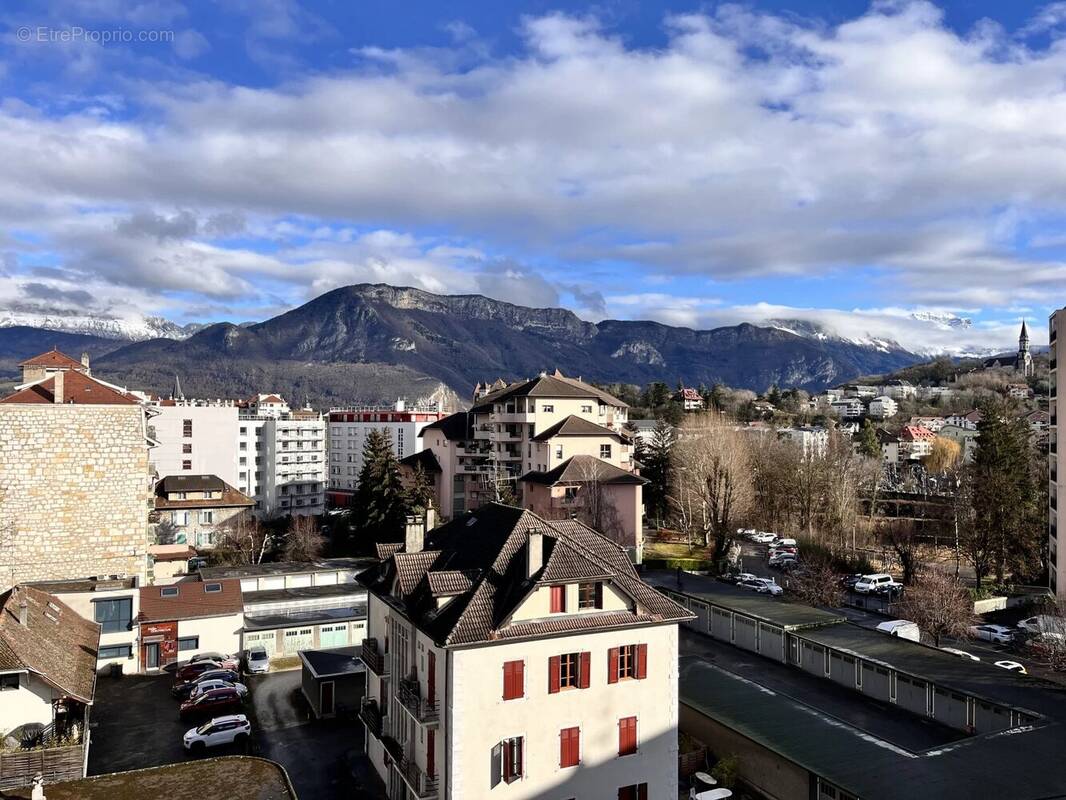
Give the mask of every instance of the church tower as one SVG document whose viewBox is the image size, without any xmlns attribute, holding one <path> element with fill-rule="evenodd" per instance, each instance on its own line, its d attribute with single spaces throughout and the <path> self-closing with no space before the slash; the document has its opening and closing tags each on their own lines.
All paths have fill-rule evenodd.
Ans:
<svg viewBox="0 0 1066 800">
<path fill-rule="evenodd" d="M 1025 321 L 1023 319 L 1019 339 L 1019 348 L 1015 367 L 1026 377 L 1032 376 L 1034 372 L 1034 367 L 1031 355 L 1029 349 L 1029 337 Z"/>
</svg>

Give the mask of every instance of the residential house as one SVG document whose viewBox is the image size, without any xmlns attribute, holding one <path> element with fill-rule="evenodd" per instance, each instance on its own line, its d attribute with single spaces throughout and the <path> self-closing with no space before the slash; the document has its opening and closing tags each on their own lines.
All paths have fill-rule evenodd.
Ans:
<svg viewBox="0 0 1066 800">
<path fill-rule="evenodd" d="M 1035 410 L 1028 413 L 1025 417 L 1026 421 L 1029 425 L 1032 435 L 1039 438 L 1046 437 L 1050 423 L 1050 415 L 1047 411 L 1039 410 Z"/>
<path fill-rule="evenodd" d="M 241 585 L 238 579 L 210 581 L 183 581 L 167 585 L 142 586 L 139 590 L 139 612 L 135 621 L 139 629 L 140 665 L 142 670 L 152 672 L 179 661 L 185 661 L 203 650 L 236 654 L 241 648 L 241 635 L 244 623 Z"/>
<path fill-rule="evenodd" d="M 1022 383 L 1013 383 L 1006 386 L 1004 390 L 1007 397 L 1018 400 L 1026 400 L 1034 395 L 1028 384 Z"/>
<path fill-rule="evenodd" d="M 16 391 L 0 400 L 0 530 L 8 531 L 0 564 L 0 588 L 27 581 L 117 574 L 145 578 L 149 540 L 148 516 L 151 485 L 145 409 L 135 394 L 91 376 L 86 365 L 54 350 L 23 363 L 24 375 L 35 379 L 16 387 Z"/>
<path fill-rule="evenodd" d="M 881 428 L 877 428 L 876 433 L 877 439 L 880 447 L 882 462 L 886 464 L 896 464 L 900 462 L 900 441 L 899 437 Z"/>
<path fill-rule="evenodd" d="M 857 419 L 861 417 L 865 410 L 863 402 L 859 399 L 855 397 L 848 397 L 833 401 L 830 405 L 831 413 L 842 419 Z"/>
<path fill-rule="evenodd" d="M 829 431 L 825 428 L 813 426 L 781 428 L 777 432 L 779 438 L 790 440 L 801 447 L 804 457 L 812 456 L 820 458 L 825 456 L 829 441 Z"/>
<path fill-rule="evenodd" d="M 58 599 L 38 589 L 21 585 L 0 594 L 0 740 L 12 736 L 34 748 L 36 757 L 31 759 L 0 756 L 0 791 L 29 784 L 37 771 L 47 772 L 56 779 L 67 780 L 83 777 L 88 757 L 88 735 L 89 709 L 93 705 L 100 627 L 84 619 Z"/>
<path fill-rule="evenodd" d="M 868 413 L 871 418 L 882 420 L 889 419 L 896 415 L 898 411 L 898 405 L 894 399 L 886 395 L 881 395 L 871 400 L 868 407 Z"/>
<path fill-rule="evenodd" d="M 624 550 L 576 520 L 548 521 L 526 510 L 489 503 L 427 533 L 416 520 L 409 525 L 404 544 L 380 548 L 383 562 L 360 577 L 369 589 L 369 635 L 361 650 L 367 669 L 367 695 L 361 711 L 370 763 L 385 783 L 389 798 L 589 798 L 676 798 L 678 624 L 693 616 L 640 580 Z"/>
<path fill-rule="evenodd" d="M 919 386 L 917 389 L 917 398 L 921 400 L 930 402 L 937 403 L 951 399 L 955 394 L 955 390 L 949 387 L 943 386 Z"/>
<path fill-rule="evenodd" d="M 752 409 L 754 413 L 765 418 L 772 417 L 776 410 L 776 407 L 768 401 L 764 400 L 756 400 L 752 402 Z"/>
<path fill-rule="evenodd" d="M 909 425 L 923 427 L 935 433 L 939 432 L 946 423 L 946 418 L 937 416 L 911 416 L 908 423 Z"/>
<path fill-rule="evenodd" d="M 418 454 L 423 450 L 422 429 L 428 424 L 446 416 L 439 406 L 407 408 L 405 401 L 399 399 L 393 408 L 343 408 L 331 409 L 328 415 L 329 482 L 328 487 L 328 499 L 331 506 L 351 506 L 358 483 L 358 478 L 363 466 L 363 451 L 369 431 L 375 430 L 384 433 L 390 442 L 397 458 L 401 460 Z"/>
<path fill-rule="evenodd" d="M 983 416 L 979 410 L 972 410 L 964 414 L 955 414 L 944 416 L 944 426 L 952 425 L 970 430 L 977 430 L 978 424 Z"/>
<path fill-rule="evenodd" d="M 160 544 L 187 544 L 199 549 L 211 549 L 216 545 L 222 529 L 237 516 L 254 508 L 254 501 L 215 475 L 170 475 L 157 483 L 154 501 L 154 510 L 157 538 L 164 539 Z"/>
<path fill-rule="evenodd" d="M 879 394 L 886 395 L 897 401 L 916 397 L 917 393 L 917 388 L 907 380 L 897 380 L 888 381 L 882 388 Z"/>
<path fill-rule="evenodd" d="M 878 395 L 878 386 L 859 384 L 847 384 L 842 387 L 842 392 L 844 397 L 861 398 L 869 399 Z"/>
<path fill-rule="evenodd" d="M 684 411 L 701 411 L 704 407 L 704 401 L 698 390 L 694 388 L 685 387 L 675 393 L 673 397 L 673 401 L 681 405 Z"/>
<path fill-rule="evenodd" d="M 912 425 L 904 425 L 899 435 L 900 445 L 900 455 L 905 459 L 918 460 L 930 454 L 932 450 L 932 446 L 937 434 L 924 427 Z"/>
<path fill-rule="evenodd" d="M 938 435 L 955 442 L 959 445 L 963 463 L 972 463 L 979 433 L 975 428 L 968 428 L 953 424 L 943 426 Z"/>
</svg>

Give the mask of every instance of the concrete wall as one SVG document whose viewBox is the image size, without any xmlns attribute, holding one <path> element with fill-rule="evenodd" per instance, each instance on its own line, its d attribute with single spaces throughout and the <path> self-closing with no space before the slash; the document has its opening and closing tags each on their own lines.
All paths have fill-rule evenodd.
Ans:
<svg viewBox="0 0 1066 800">
<path fill-rule="evenodd" d="M 55 593 L 56 597 L 85 619 L 95 622 L 95 600 L 123 598 L 131 598 L 131 619 L 136 620 L 139 610 L 139 591 L 135 588 L 62 593 Z M 126 674 L 137 672 L 137 650 L 136 646 L 137 626 L 134 621 L 129 630 L 118 632 L 100 633 L 100 648 L 111 646 L 130 645 L 132 657 L 128 658 L 98 659 L 98 666 L 102 669 L 114 663 L 120 664 Z"/>
<path fill-rule="evenodd" d="M 0 736 L 21 725 L 32 723 L 47 725 L 52 722 L 52 701 L 60 696 L 54 693 L 50 687 L 38 678 L 28 673 L 20 673 L 20 688 L 16 690 L 6 690 L 0 694 Z"/>
<path fill-rule="evenodd" d="M 238 486 L 238 409 L 234 406 L 156 406 L 151 410 L 156 413 L 148 422 L 154 430 L 154 439 L 160 444 L 151 451 L 151 461 L 160 476 L 214 474 L 232 486 Z M 192 437 L 184 437 L 184 422 L 192 419 Z M 190 445 L 192 452 L 187 454 L 183 452 L 184 445 Z M 189 470 L 182 468 L 185 461 L 192 462 Z"/>
<path fill-rule="evenodd" d="M 579 609 L 579 583 L 566 584 L 566 615 L 578 614 L 599 613 L 603 611 L 616 611 L 625 610 L 631 607 L 632 602 L 609 583 L 603 582 L 602 609 Z M 510 617 L 510 621 L 514 622 L 558 616 L 550 611 L 551 586 L 540 586 L 532 592 Z"/>
<path fill-rule="evenodd" d="M 199 636 L 199 647 L 193 650 L 178 650 L 178 662 L 188 660 L 199 652 L 214 651 L 230 654 L 237 653 L 241 648 L 241 632 L 243 625 L 243 613 L 224 616 L 178 621 L 178 639 L 194 636 Z"/>
<path fill-rule="evenodd" d="M 36 405 L 4 404 L 0 406 L 0 532 L 0 589 L 22 581 L 61 579 L 113 574 L 146 577 L 150 483 L 144 412 L 140 406 Z"/>
</svg>

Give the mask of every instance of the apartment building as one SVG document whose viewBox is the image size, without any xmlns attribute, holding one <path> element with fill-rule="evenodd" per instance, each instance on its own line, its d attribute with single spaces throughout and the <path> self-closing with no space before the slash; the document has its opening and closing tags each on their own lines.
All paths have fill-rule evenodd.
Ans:
<svg viewBox="0 0 1066 800">
<path fill-rule="evenodd" d="M 898 405 L 894 399 L 886 395 L 882 395 L 871 400 L 868 407 L 868 413 L 870 417 L 883 420 L 895 416 L 898 411 Z"/>
<path fill-rule="evenodd" d="M 259 395 L 242 408 L 238 417 L 237 459 L 238 463 L 238 489 L 255 501 L 254 511 L 258 516 L 267 517 L 290 514 L 319 514 L 325 511 L 326 470 L 327 466 L 326 422 L 320 413 L 307 410 L 291 411 L 285 401 L 275 395 Z"/>
<path fill-rule="evenodd" d="M 24 377 L 32 378 L 0 401 L 0 588 L 26 581 L 108 575 L 147 576 L 151 480 L 145 408 L 134 394 L 92 376 L 85 363 L 53 350 L 22 363 Z"/>
<path fill-rule="evenodd" d="M 1049 467 L 1049 557 L 1050 590 L 1061 600 L 1066 593 L 1066 549 L 1060 548 L 1057 538 L 1058 530 L 1066 530 L 1066 474 L 1059 472 L 1057 460 L 1058 419 L 1066 414 L 1062 399 L 1066 397 L 1066 371 L 1058 366 L 1066 355 L 1066 307 L 1053 312 L 1049 320 L 1049 412 L 1048 427 Z M 1059 509 L 1058 495 L 1064 496 L 1064 507 Z M 1064 339 L 1058 339 L 1058 329 L 1064 330 Z"/>
<path fill-rule="evenodd" d="M 924 427 L 911 425 L 903 425 L 899 435 L 901 456 L 911 460 L 918 460 L 930 454 L 937 435 Z"/>
<path fill-rule="evenodd" d="M 477 800 L 481 798 L 614 800 L 676 797 L 678 624 L 692 618 L 688 612 L 640 580 L 624 550 L 575 520 L 548 521 L 522 509 L 491 503 L 426 533 L 420 520 L 410 519 L 404 544 L 380 547 L 383 561 L 360 577 L 369 590 L 368 635 L 361 652 L 367 667 L 367 695 L 361 709 L 368 755 L 393 800 L 420 798 Z"/>
<path fill-rule="evenodd" d="M 153 401 L 149 408 L 149 434 L 154 443 L 150 458 L 155 474 L 160 478 L 172 475 L 191 474 L 213 474 L 232 486 L 238 485 L 238 404 L 231 400 L 202 400 L 170 399 Z"/>
<path fill-rule="evenodd" d="M 391 409 L 375 408 L 332 408 L 328 415 L 329 428 L 328 433 L 329 469 L 328 500 L 332 506 L 351 506 L 363 463 L 363 449 L 370 431 L 377 430 L 387 434 L 397 459 L 403 459 L 421 451 L 423 447 L 421 432 L 425 426 L 446 416 L 439 406 L 408 408 L 404 400 L 398 400 Z"/>
</svg>

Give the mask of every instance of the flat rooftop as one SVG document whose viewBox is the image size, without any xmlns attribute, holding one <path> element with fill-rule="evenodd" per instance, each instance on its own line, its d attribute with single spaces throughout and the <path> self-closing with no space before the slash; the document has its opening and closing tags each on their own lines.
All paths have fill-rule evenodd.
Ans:
<svg viewBox="0 0 1066 800">
<path fill-rule="evenodd" d="M 703 601 L 745 614 L 764 622 L 792 630 L 841 623 L 847 620 L 843 615 L 782 599 L 777 599 L 745 589 L 739 588 L 707 576 L 682 573 L 679 587 L 677 572 L 664 570 L 646 570 L 639 573 L 643 580 L 658 589 L 679 592 Z"/>
<path fill-rule="evenodd" d="M 126 590 L 136 588 L 136 578 L 130 577 L 114 578 L 91 578 L 49 581 L 31 582 L 27 585 L 52 594 Z"/>
<path fill-rule="evenodd" d="M 259 614 L 245 614 L 244 630 L 255 631 L 337 622 L 364 620 L 367 616 L 367 609 L 365 605 L 286 612 L 266 612 Z"/>
<path fill-rule="evenodd" d="M 249 800 L 297 800 L 297 796 L 283 768 L 274 762 L 259 758 L 232 756 L 189 761 L 134 771 L 115 773 L 59 783 L 46 783 L 45 793 L 48 800 L 139 800 L 164 796 L 169 800 L 195 800 L 236 796 Z M 9 790 L 5 796 L 14 800 L 30 800 L 31 787 Z"/>
<path fill-rule="evenodd" d="M 367 596 L 367 589 L 360 584 L 354 583 L 339 584 L 252 591 L 244 592 L 243 596 L 246 608 L 257 603 L 274 603 L 278 602 L 308 600 L 335 597 L 341 597 L 350 598 Z"/>
<path fill-rule="evenodd" d="M 365 667 L 360 657 L 362 648 L 358 646 L 345 647 L 321 650 L 306 650 L 300 651 L 300 656 L 303 661 L 311 670 L 314 676 L 318 678 L 346 675 L 357 675 L 365 672 Z"/>
<path fill-rule="evenodd" d="M 376 564 L 378 560 L 371 558 L 353 558 L 322 559 L 312 562 L 270 562 L 253 565 L 235 566 L 202 567 L 199 572 L 204 580 L 214 580 L 226 578 L 243 578 L 323 572 L 339 570 L 364 570 Z"/>
</svg>

